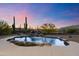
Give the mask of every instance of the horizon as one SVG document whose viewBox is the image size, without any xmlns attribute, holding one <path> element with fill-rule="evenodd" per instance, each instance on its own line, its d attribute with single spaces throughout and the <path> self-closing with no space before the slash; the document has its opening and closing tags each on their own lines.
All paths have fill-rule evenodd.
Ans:
<svg viewBox="0 0 79 59">
<path fill-rule="evenodd" d="M 5 4 L 0 4 L 0 20 L 4 20 L 5 21 L 11 26 L 13 23 L 13 16 L 15 16 L 16 23 L 16 27 L 19 27 L 21 25 L 22 28 L 24 26 L 25 18 L 26 17 L 27 17 L 27 21 L 29 26 L 34 27 L 41 26 L 42 24 L 49 23 L 55 24 L 57 28 L 58 28 L 74 25 L 79 25 L 79 3 L 49 3 L 51 4 L 47 3 L 11 3 L 7 4 L 9 3 L 3 3 Z"/>
</svg>

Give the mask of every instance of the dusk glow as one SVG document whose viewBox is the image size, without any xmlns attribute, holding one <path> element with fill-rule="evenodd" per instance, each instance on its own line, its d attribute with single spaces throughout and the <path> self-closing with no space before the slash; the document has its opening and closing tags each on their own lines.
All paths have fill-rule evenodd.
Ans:
<svg viewBox="0 0 79 59">
<path fill-rule="evenodd" d="M 32 27 L 36 27 L 41 25 L 45 23 L 52 23 L 56 25 L 56 27 L 60 28 L 61 27 L 72 25 L 79 25 L 79 4 L 75 3 L 77 4 L 53 4 L 55 3 L 47 4 L 48 3 L 44 4 L 39 4 L 41 3 L 37 4 L 39 3 L 35 4 L 26 4 L 28 3 L 24 4 L 20 4 L 19 3 L 15 4 L 0 4 L 0 20 L 4 20 L 5 21 L 10 25 L 14 24 L 13 23 L 13 16 L 15 16 L 16 20 L 16 27 L 19 27 L 21 23 L 22 28 L 24 26 L 25 18 L 26 17 L 27 17 L 28 25 Z"/>
</svg>

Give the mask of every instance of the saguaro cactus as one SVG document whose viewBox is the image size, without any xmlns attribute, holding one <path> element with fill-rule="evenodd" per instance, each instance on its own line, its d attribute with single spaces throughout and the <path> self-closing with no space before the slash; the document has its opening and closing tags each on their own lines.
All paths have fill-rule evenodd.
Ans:
<svg viewBox="0 0 79 59">
<path fill-rule="evenodd" d="M 15 16 L 13 16 L 13 26 L 12 24 L 13 33 L 15 33 Z"/>
<path fill-rule="evenodd" d="M 27 30 L 27 17 L 25 17 L 25 21 L 24 25 L 25 33 Z"/>
</svg>

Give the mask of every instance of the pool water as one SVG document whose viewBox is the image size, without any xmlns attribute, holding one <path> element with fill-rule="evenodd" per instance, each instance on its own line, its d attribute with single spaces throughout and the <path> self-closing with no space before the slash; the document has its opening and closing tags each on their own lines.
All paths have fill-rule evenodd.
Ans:
<svg viewBox="0 0 79 59">
<path fill-rule="evenodd" d="M 21 37 L 16 37 L 12 38 L 16 41 L 21 42 L 28 42 L 41 43 L 47 43 L 51 45 L 60 46 L 68 46 L 69 44 L 69 43 L 60 38 L 54 37 L 28 37 L 25 36 Z"/>
</svg>

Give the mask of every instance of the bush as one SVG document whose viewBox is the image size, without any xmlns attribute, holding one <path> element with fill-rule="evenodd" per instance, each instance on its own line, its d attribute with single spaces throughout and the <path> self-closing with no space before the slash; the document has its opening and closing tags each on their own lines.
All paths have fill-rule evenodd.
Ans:
<svg viewBox="0 0 79 59">
<path fill-rule="evenodd" d="M 12 29 L 11 28 L 6 22 L 2 21 L 0 21 L 0 35 L 6 35 L 11 34 Z"/>
<path fill-rule="evenodd" d="M 57 33 L 57 30 L 54 24 L 52 24 L 46 23 L 48 24 L 43 24 L 40 28 L 42 29 L 42 33 L 49 34 L 53 33 Z"/>
<path fill-rule="evenodd" d="M 77 33 L 77 29 L 73 28 L 74 29 L 67 29 L 67 33 L 68 33 L 72 34 Z"/>
</svg>

